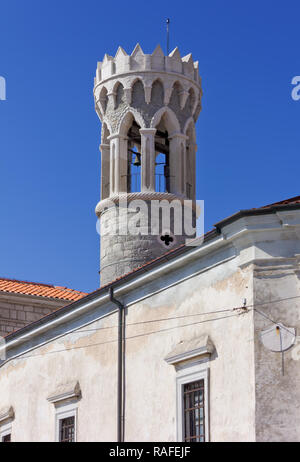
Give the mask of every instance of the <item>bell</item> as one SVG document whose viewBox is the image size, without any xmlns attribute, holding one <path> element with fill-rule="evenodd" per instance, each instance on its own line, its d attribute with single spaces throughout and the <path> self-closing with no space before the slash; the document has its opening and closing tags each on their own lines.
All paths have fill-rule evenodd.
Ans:
<svg viewBox="0 0 300 462">
<path fill-rule="evenodd" d="M 141 166 L 141 155 L 138 153 L 137 152 L 133 165 L 137 167 Z"/>
</svg>

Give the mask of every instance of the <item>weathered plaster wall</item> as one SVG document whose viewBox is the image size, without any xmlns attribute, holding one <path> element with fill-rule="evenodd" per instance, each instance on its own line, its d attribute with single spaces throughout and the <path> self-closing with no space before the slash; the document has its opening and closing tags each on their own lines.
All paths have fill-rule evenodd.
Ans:
<svg viewBox="0 0 300 462">
<path fill-rule="evenodd" d="M 300 238 L 297 225 L 283 226 L 284 219 L 275 213 L 267 216 L 245 217 L 223 228 L 221 234 L 194 250 L 118 286 L 114 294 L 127 305 L 126 325 L 125 396 L 125 441 L 175 441 L 177 421 L 176 406 L 176 369 L 164 360 L 179 342 L 208 335 L 215 346 L 215 352 L 196 366 L 200 369 L 209 368 L 209 425 L 211 441 L 299 441 L 299 370 L 298 366 L 299 344 L 285 354 L 284 377 L 281 370 L 281 355 L 267 350 L 262 344 L 259 337 L 260 331 L 272 323 L 256 310 L 289 327 L 299 328 L 300 291 L 299 274 Z M 108 303 L 108 297 L 102 290 L 93 301 L 80 300 L 77 313 L 71 310 L 68 319 L 53 327 L 49 326 L 31 338 L 26 335 L 20 344 L 8 348 L 9 355 L 21 353 L 22 357 L 3 364 L 0 368 L 0 409 L 12 405 L 15 411 L 12 436 L 15 441 L 54 441 L 54 406 L 46 400 L 59 385 L 79 380 L 83 396 L 78 403 L 78 441 L 116 441 L 117 320 L 116 307 Z M 245 299 L 249 310 L 242 314 L 234 309 L 243 305 Z M 291 223 L 297 223 L 297 212 L 289 218 Z M 82 328 L 71 334 L 65 333 L 76 326 Z M 40 346 L 43 342 L 51 340 L 49 344 Z M 61 339 L 53 340 L 58 334 Z"/>
<path fill-rule="evenodd" d="M 254 390 L 254 368 L 252 336 L 252 313 L 238 315 L 233 311 L 218 314 L 198 315 L 241 305 L 244 297 L 251 297 L 252 287 L 251 271 L 238 269 L 235 258 L 137 303 L 130 302 L 131 293 L 127 296 L 126 338 L 126 386 L 125 441 L 176 441 L 176 373 L 174 368 L 163 360 L 179 341 L 208 333 L 217 349 L 210 362 L 205 362 L 198 367 L 210 367 L 210 437 L 212 441 L 250 441 L 255 439 Z M 29 353 L 23 358 L 17 359 L 2 366 L 0 381 L 0 408 L 11 404 L 15 410 L 12 439 L 16 441 L 54 441 L 54 405 L 46 400 L 58 385 L 78 380 L 82 391 L 82 397 L 78 404 L 78 441 L 115 441 L 116 435 L 117 314 L 114 314 L 85 328 L 86 332 L 78 332 L 67 335 Z M 157 281 L 148 286 L 140 287 L 135 296 L 147 295 L 148 291 L 157 289 L 163 281 Z M 180 269 L 177 274 L 166 276 L 165 284 L 175 283 L 180 278 L 188 275 Z M 189 271 L 200 270 L 204 262 L 199 260 Z M 189 316 L 165 321 L 145 322 L 188 315 Z M 227 315 L 234 316 L 227 319 L 213 320 Z M 196 323 L 205 320 L 203 324 Z"/>
<path fill-rule="evenodd" d="M 251 294 L 252 282 L 251 272 L 237 270 L 234 263 L 228 263 L 192 278 L 129 309 L 127 323 L 151 319 L 177 317 L 186 313 L 189 317 L 137 326 L 127 327 L 127 336 L 131 337 L 158 330 L 163 332 L 129 339 L 126 348 L 126 441 L 174 441 L 176 437 L 176 372 L 173 366 L 167 364 L 163 359 L 181 341 L 208 334 L 217 349 L 211 360 L 199 365 L 199 369 L 210 367 L 210 441 L 251 441 L 255 439 L 254 386 L 254 371 L 252 335 L 252 314 L 238 315 L 224 319 L 214 320 L 226 316 L 232 316 L 233 312 L 195 316 L 196 313 L 206 313 L 241 306 L 244 294 Z"/>
<path fill-rule="evenodd" d="M 93 332 L 72 334 L 29 353 L 27 358 L 17 359 L 5 366 L 1 371 L 1 390 L 0 407 L 2 408 L 5 402 L 10 402 L 15 411 L 15 418 L 12 425 L 12 441 L 55 441 L 55 406 L 46 399 L 62 384 L 66 384 L 78 379 L 82 392 L 82 399 L 78 401 L 78 415 L 79 419 L 77 441 L 114 441 L 116 432 L 116 421 L 115 417 L 116 401 L 116 377 L 117 365 L 116 343 L 111 341 L 116 335 L 116 329 L 112 328 Z M 116 315 L 112 315 L 103 322 L 103 327 L 115 326 L 117 321 Z M 87 346 L 91 344 L 96 346 Z"/>
<path fill-rule="evenodd" d="M 256 427 L 257 441 L 300 441 L 300 372 L 299 363 L 300 357 L 298 353 L 299 346 L 296 345 L 284 353 L 284 375 L 282 375 L 282 354 L 268 350 L 262 343 L 259 336 L 262 330 L 272 325 L 270 321 L 255 311 L 255 344 L 256 406 Z M 281 239 L 276 246 L 269 245 L 271 241 L 257 244 L 258 251 L 263 258 L 255 262 L 254 269 L 254 299 L 257 310 L 274 321 L 283 323 L 286 327 L 295 328 L 299 336 L 300 322 L 300 288 L 299 273 L 300 235 L 296 232 L 282 232 Z"/>
</svg>

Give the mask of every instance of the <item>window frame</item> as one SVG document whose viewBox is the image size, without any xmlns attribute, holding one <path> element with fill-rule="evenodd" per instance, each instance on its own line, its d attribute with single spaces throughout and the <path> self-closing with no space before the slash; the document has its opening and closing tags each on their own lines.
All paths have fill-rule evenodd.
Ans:
<svg viewBox="0 0 300 462">
<path fill-rule="evenodd" d="M 201 380 L 204 380 L 204 413 L 205 435 L 205 442 L 209 442 L 209 374 L 209 367 L 199 370 L 199 366 L 192 366 L 192 367 L 179 371 L 176 378 L 177 400 L 177 442 L 185 442 L 184 427 L 184 385 Z"/>
<path fill-rule="evenodd" d="M 74 442 L 77 442 L 77 434 L 78 410 L 78 406 L 73 403 L 67 405 L 65 405 L 59 408 L 56 408 L 55 421 L 55 441 L 57 442 L 61 442 L 60 439 L 60 424 L 61 420 L 66 419 L 64 418 L 74 417 Z"/>
<path fill-rule="evenodd" d="M 11 435 L 11 442 L 12 440 L 12 423 L 11 422 L 0 424 L 0 442 L 3 443 L 3 438 L 8 435 Z"/>
</svg>

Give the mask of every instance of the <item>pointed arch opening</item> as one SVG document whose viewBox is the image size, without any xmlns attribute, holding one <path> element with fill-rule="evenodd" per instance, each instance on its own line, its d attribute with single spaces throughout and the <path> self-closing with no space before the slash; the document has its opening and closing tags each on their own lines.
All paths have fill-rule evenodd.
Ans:
<svg viewBox="0 0 300 462">
<path fill-rule="evenodd" d="M 155 142 L 155 191 L 160 192 L 170 192 L 170 164 L 169 141 L 169 133 L 166 127 L 165 121 L 163 116 L 160 121 L 156 127 Z"/>
<path fill-rule="evenodd" d="M 181 109 L 181 99 L 183 92 L 183 88 L 180 82 L 176 81 L 173 85 L 173 89 L 171 94 L 169 106 L 173 108 L 178 110 Z"/>
<path fill-rule="evenodd" d="M 101 109 L 103 114 L 105 114 L 108 102 L 108 92 L 106 88 L 107 87 L 102 87 L 101 91 L 100 92 L 99 98 L 100 104 Z"/>
<path fill-rule="evenodd" d="M 160 79 L 156 79 L 153 83 L 152 85 L 151 92 L 151 103 L 157 105 L 155 106 L 162 107 L 164 104 L 164 89 L 163 84 Z"/>
<path fill-rule="evenodd" d="M 128 112 L 124 117 L 120 126 L 119 133 L 124 141 L 124 147 L 123 151 L 125 159 L 124 159 L 122 171 L 122 177 L 121 181 L 124 186 L 124 190 L 128 192 L 128 193 L 141 191 L 141 135 L 139 131 L 144 125 L 140 119 L 140 117 L 136 117 L 132 112 Z"/>
<path fill-rule="evenodd" d="M 135 79 L 132 83 L 131 89 L 132 88 L 131 102 L 131 106 L 134 108 L 138 108 L 140 109 L 142 105 L 146 104 L 145 97 L 145 92 L 143 82 L 139 79 Z"/>
<path fill-rule="evenodd" d="M 128 142 L 128 146 L 127 150 L 128 154 L 127 169 L 127 192 L 140 192 L 141 190 L 141 136 L 139 131 L 141 127 L 137 122 L 133 119 L 132 123 L 127 133 Z"/>
<path fill-rule="evenodd" d="M 169 107 L 164 107 L 157 112 L 152 119 L 151 123 L 151 127 L 156 128 L 155 141 L 155 190 L 158 192 L 172 192 L 171 189 L 172 180 L 171 169 L 173 160 L 170 151 L 170 140 L 173 134 L 180 132 L 180 126 L 177 118 L 174 112 Z"/>
<path fill-rule="evenodd" d="M 120 105 L 120 104 L 124 102 L 125 97 L 124 92 L 124 88 L 121 82 L 117 82 L 114 87 L 113 90 L 115 101 L 115 109 L 117 109 Z"/>
</svg>

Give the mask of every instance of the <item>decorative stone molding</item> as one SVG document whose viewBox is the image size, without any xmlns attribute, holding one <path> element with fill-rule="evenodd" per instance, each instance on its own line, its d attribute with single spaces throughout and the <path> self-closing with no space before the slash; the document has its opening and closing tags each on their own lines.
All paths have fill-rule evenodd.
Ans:
<svg viewBox="0 0 300 462">
<path fill-rule="evenodd" d="M 180 197 L 177 195 L 169 193 L 154 192 L 148 191 L 150 192 L 144 191 L 146 192 L 137 192 L 111 195 L 109 198 L 102 200 L 97 204 L 95 211 L 96 215 L 99 217 L 104 210 L 108 208 L 114 204 L 122 203 L 122 201 L 128 203 L 135 200 L 151 201 L 156 200 L 160 201 L 165 200 L 171 202 L 175 200 L 179 201 L 183 204 L 187 197 Z M 193 209 L 195 209 L 195 205 L 192 203 Z"/>
<path fill-rule="evenodd" d="M 176 366 L 179 363 L 194 359 L 201 357 L 201 358 L 209 356 L 215 351 L 215 347 L 208 335 L 203 335 L 203 336 L 192 339 L 188 341 L 183 341 L 176 345 L 176 347 L 166 356 L 165 360 L 168 364 Z"/>
<path fill-rule="evenodd" d="M 115 74 L 127 73 L 133 71 L 159 71 L 176 73 L 181 74 L 187 78 L 196 82 L 199 86 L 200 78 L 198 61 L 194 62 L 191 53 L 181 58 L 181 55 L 177 46 L 168 56 L 165 56 L 159 44 L 151 55 L 145 54 L 138 43 L 130 56 L 127 54 L 122 47 L 119 47 L 115 57 L 105 54 L 102 62 L 98 62 L 95 81 L 95 85 L 99 84 L 102 81 L 106 80 Z"/>
<path fill-rule="evenodd" d="M 13 419 L 15 414 L 14 415 L 14 410 L 12 406 L 7 406 L 7 407 L 0 409 L 0 423 L 2 423 L 5 421 L 9 419 Z"/>
<path fill-rule="evenodd" d="M 155 128 L 158 124 L 163 116 L 166 115 L 169 119 L 170 128 L 172 129 L 172 133 L 171 131 L 170 136 L 174 133 L 180 133 L 180 128 L 178 120 L 175 114 L 169 107 L 165 106 L 164 106 L 157 111 L 151 119 L 150 128 Z"/>
<path fill-rule="evenodd" d="M 202 95 L 201 82 L 198 67 L 198 62 L 194 62 L 191 54 L 181 58 L 178 48 L 172 51 L 169 56 L 165 56 L 159 45 L 151 55 L 145 54 L 138 44 L 129 56 L 120 46 L 114 58 L 106 54 L 102 62 L 98 63 L 96 73 L 94 92 L 97 113 L 102 121 L 106 113 L 107 97 L 112 98 L 114 109 L 116 102 L 116 89 L 120 83 L 123 87 L 126 101 L 129 106 L 132 102 L 132 89 L 134 84 L 139 81 L 143 84 L 145 100 L 147 106 L 151 106 L 152 91 L 153 85 L 157 80 L 161 82 L 164 90 L 164 105 L 169 104 L 170 100 L 175 84 L 180 85 L 180 109 L 183 110 L 190 93 L 194 93 L 195 99 L 191 113 L 197 119 L 197 108 L 201 108 L 201 99 Z"/>
<path fill-rule="evenodd" d="M 300 213 L 295 213 L 294 209 L 293 211 L 277 211 L 276 214 L 280 221 L 282 225 L 282 227 L 292 227 L 299 226 L 300 224 Z"/>
<path fill-rule="evenodd" d="M 140 113 L 136 110 L 131 107 L 124 112 L 120 118 L 117 128 L 116 134 L 126 132 L 127 130 L 127 120 L 129 116 L 130 116 L 138 122 L 141 128 L 146 128 L 145 123 Z M 128 129 L 130 125 L 128 122 Z M 124 127 L 125 125 L 126 129 Z"/>
<path fill-rule="evenodd" d="M 64 401 L 72 399 L 80 399 L 81 397 L 81 391 L 80 386 L 78 381 L 69 383 L 58 386 L 54 393 L 50 395 L 47 399 L 50 402 L 54 404 Z"/>
</svg>

